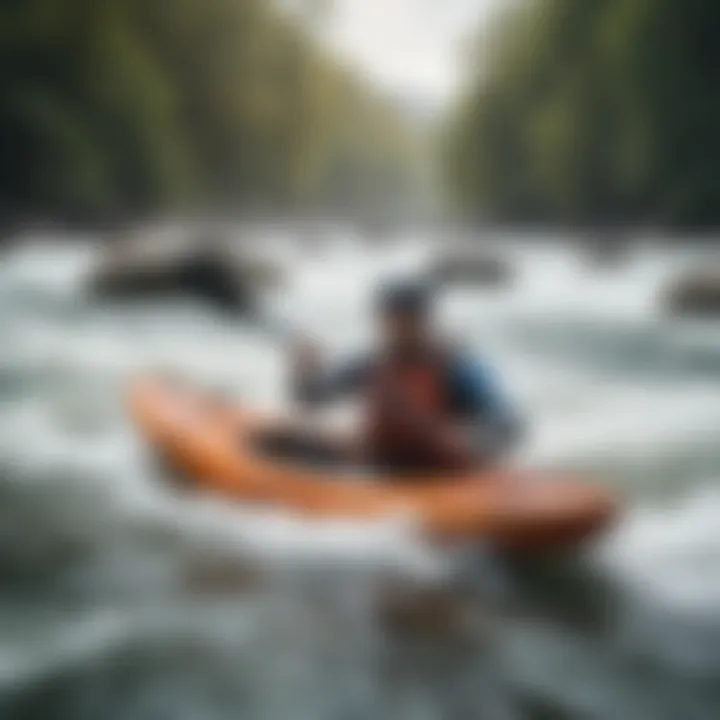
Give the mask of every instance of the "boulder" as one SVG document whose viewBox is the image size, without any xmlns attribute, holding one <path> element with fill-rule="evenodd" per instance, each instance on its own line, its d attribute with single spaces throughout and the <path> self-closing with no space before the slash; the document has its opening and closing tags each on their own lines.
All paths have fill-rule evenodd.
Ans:
<svg viewBox="0 0 720 720">
<path fill-rule="evenodd" d="M 246 562 L 241 562 L 236 558 L 213 555 L 198 554 L 187 558 L 181 579 L 183 590 L 195 598 L 201 597 L 205 598 L 244 595 L 258 591 L 262 586 L 264 578 L 260 567 Z"/>
<path fill-rule="evenodd" d="M 146 298 L 181 295 L 200 298 L 227 312 L 247 313 L 253 309 L 255 296 L 258 291 L 276 286 L 282 279 L 282 272 L 278 266 L 246 250 L 238 251 L 226 238 L 200 233 L 160 233 L 145 232 L 118 239 L 107 247 L 90 276 L 88 285 L 89 291 L 100 297 L 117 299 Z"/>
<path fill-rule="evenodd" d="M 584 249 L 584 255 L 587 263 L 596 270 L 615 270 L 627 261 L 632 245 L 631 238 L 627 233 L 623 233 L 619 230 L 597 228 L 593 231 L 586 234 L 580 241 Z"/>
<path fill-rule="evenodd" d="M 625 261 L 627 257 L 627 250 L 624 246 L 598 243 L 590 245 L 586 248 L 585 256 L 588 264 L 595 269 L 602 270 L 615 269 L 621 266 Z"/>
<path fill-rule="evenodd" d="M 430 273 L 432 279 L 439 284 L 452 285 L 462 285 L 496 289 L 508 287 L 513 283 L 513 269 L 511 263 L 504 257 L 487 252 L 457 251 L 437 258 L 432 267 Z"/>
<path fill-rule="evenodd" d="M 702 317 L 720 317 L 720 268 L 713 269 L 699 269 L 691 272 L 675 280 L 664 292 L 662 302 L 667 312 L 674 315 L 678 315 Z"/>
<path fill-rule="evenodd" d="M 418 639 L 424 638 L 436 642 L 445 642 L 457 639 L 466 639 L 470 630 L 478 624 L 476 600 L 465 593 L 455 592 L 448 588 L 420 588 L 416 587 L 411 590 L 398 590 L 386 589 L 381 594 L 378 608 L 380 620 L 385 631 L 391 636 Z"/>
</svg>

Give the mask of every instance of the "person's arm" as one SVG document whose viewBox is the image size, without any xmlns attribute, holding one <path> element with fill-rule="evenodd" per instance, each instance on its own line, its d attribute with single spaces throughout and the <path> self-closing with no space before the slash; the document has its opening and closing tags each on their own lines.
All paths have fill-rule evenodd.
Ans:
<svg viewBox="0 0 720 720">
<path fill-rule="evenodd" d="M 310 344 L 295 348 L 292 360 L 292 393 L 296 402 L 307 405 L 318 405 L 357 391 L 361 386 L 366 374 L 367 364 L 365 358 L 355 358 L 333 367 L 328 367 L 315 347 Z"/>
</svg>

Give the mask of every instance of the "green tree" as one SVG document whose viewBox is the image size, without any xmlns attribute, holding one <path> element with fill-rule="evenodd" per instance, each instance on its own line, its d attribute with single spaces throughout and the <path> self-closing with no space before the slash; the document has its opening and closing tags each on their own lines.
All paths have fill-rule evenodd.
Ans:
<svg viewBox="0 0 720 720">
<path fill-rule="evenodd" d="M 454 197 L 467 215 L 502 221 L 544 221 L 573 224 L 662 222 L 673 225 L 715 225 L 720 214 L 720 91 L 715 80 L 720 69 L 720 52 L 715 41 L 720 24 L 720 6 L 700 0 L 679 3 L 672 0 L 537 0 L 506 15 L 494 30 L 486 63 L 457 108 L 446 139 L 445 163 Z"/>
</svg>

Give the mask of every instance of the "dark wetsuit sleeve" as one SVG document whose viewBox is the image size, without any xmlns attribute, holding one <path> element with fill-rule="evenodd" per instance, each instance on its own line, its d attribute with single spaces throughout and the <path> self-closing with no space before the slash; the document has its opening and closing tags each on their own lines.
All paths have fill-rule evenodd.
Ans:
<svg viewBox="0 0 720 720">
<path fill-rule="evenodd" d="M 477 358 L 464 354 L 458 354 L 451 362 L 449 366 L 452 409 L 456 416 L 478 428 L 478 443 L 482 450 L 494 454 L 501 454 L 512 448 L 521 437 L 521 423 L 517 411 L 504 391 L 493 369 L 485 362 Z"/>
<path fill-rule="evenodd" d="M 356 393 L 362 389 L 367 376 L 370 363 L 368 359 L 363 357 L 353 359 L 318 374 L 296 380 L 294 390 L 294 394 L 296 401 L 306 404 L 319 404 L 333 400 L 339 397 Z"/>
</svg>

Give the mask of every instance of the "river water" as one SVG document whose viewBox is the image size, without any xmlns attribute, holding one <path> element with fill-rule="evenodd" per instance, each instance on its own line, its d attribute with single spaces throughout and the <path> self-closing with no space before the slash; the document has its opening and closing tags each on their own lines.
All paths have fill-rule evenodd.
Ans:
<svg viewBox="0 0 720 720">
<path fill-rule="evenodd" d="M 122 412 L 123 380 L 149 367 L 168 367 L 254 403 L 277 405 L 283 400 L 283 365 L 277 348 L 259 333 L 218 319 L 199 303 L 103 306 L 83 295 L 83 282 L 94 255 L 93 247 L 72 239 L 51 243 L 40 237 L 4 255 L 0 277 L 0 717 L 86 720 L 281 720 L 380 719 L 715 719 L 720 713 L 720 327 L 664 320 L 655 300 L 664 280 L 698 258 L 689 252 L 643 249 L 617 269 L 591 270 L 577 254 L 558 245 L 508 247 L 519 278 L 513 289 L 497 294 L 468 290 L 447 294 L 442 309 L 446 326 L 491 356 L 533 429 L 518 463 L 578 469 L 620 489 L 626 499 L 626 514 L 611 534 L 579 557 L 511 564 L 494 556 L 490 548 L 429 548 L 405 521 L 378 524 L 308 523 L 272 512 L 255 513 L 211 500 L 175 496 L 168 490 Z M 369 251 L 340 231 L 331 247 L 307 260 L 282 237 L 266 237 L 293 271 L 284 289 L 266 300 L 269 307 L 307 328 L 337 352 L 360 345 L 367 335 L 367 291 L 382 273 L 418 266 L 428 249 L 418 238 L 407 238 L 391 249 Z"/>
</svg>

